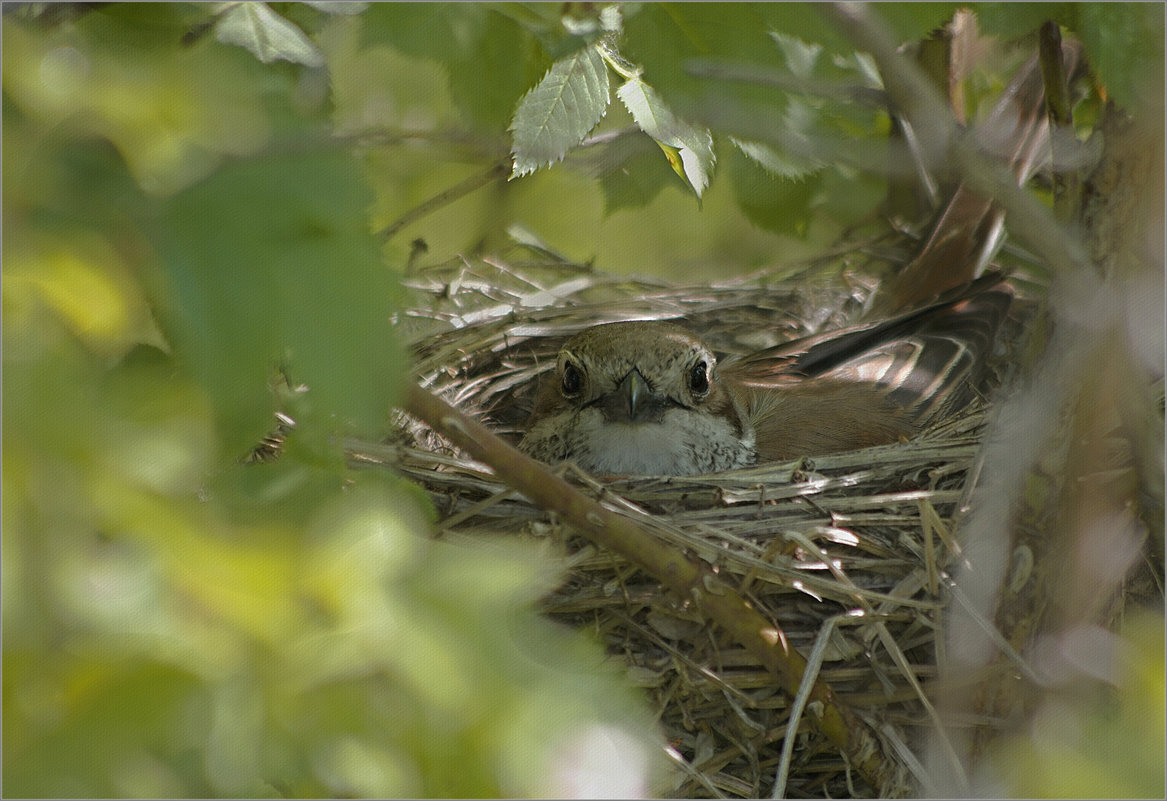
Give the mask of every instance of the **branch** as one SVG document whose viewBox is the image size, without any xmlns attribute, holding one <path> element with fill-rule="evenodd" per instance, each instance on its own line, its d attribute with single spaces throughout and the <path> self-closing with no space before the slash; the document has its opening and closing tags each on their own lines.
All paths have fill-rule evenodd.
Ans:
<svg viewBox="0 0 1167 801">
<path fill-rule="evenodd" d="M 1078 220 L 1080 185 L 1076 166 L 1062 151 L 1075 141 L 1072 117 L 1072 101 L 1069 91 L 1067 71 L 1063 58 L 1060 30 L 1057 23 L 1051 20 L 1042 25 L 1039 32 L 1040 61 L 1051 135 L 1054 194 L 1054 213 L 1059 222 L 1068 223 Z"/>
<path fill-rule="evenodd" d="M 859 49 L 870 53 L 883 75 L 887 94 L 900 113 L 909 120 L 921 143 L 923 152 L 932 165 L 945 163 L 972 189 L 995 200 L 1007 216 L 1011 235 L 1054 268 L 1070 271 L 1090 269 L 1088 258 L 1079 237 L 1059 224 L 1041 203 L 1017 185 L 1012 172 L 993 163 L 979 152 L 975 141 L 960 133 L 946 103 L 920 70 L 897 51 L 895 43 L 886 26 L 861 3 L 834 3 L 824 9 L 847 38 Z"/>
<path fill-rule="evenodd" d="M 377 233 L 383 243 L 387 241 L 407 225 L 456 201 L 480 188 L 506 176 L 510 169 L 509 160 L 494 164 L 484 172 L 474 175 L 426 200 L 412 208 L 392 223 Z"/>
<path fill-rule="evenodd" d="M 669 546 L 640 525 L 590 499 L 541 464 L 523 454 L 478 423 L 424 389 L 410 385 L 402 408 L 451 440 L 477 460 L 489 465 L 501 479 L 541 508 L 556 512 L 570 525 L 598 545 L 625 557 L 682 597 L 692 600 L 706 617 L 722 627 L 774 675 L 790 698 L 797 694 L 806 673 L 807 661 L 786 642 L 784 633 L 713 572 L 708 565 Z M 896 765 L 883 756 L 876 736 L 824 681 L 813 682 L 807 707 L 821 732 L 844 754 L 873 788 L 891 787 Z"/>
<path fill-rule="evenodd" d="M 871 108 L 887 109 L 888 99 L 884 91 L 860 85 L 832 80 L 798 76 L 787 70 L 711 58 L 694 58 L 685 63 L 685 72 L 695 77 L 765 86 L 779 89 L 784 92 L 824 98 Z"/>
</svg>

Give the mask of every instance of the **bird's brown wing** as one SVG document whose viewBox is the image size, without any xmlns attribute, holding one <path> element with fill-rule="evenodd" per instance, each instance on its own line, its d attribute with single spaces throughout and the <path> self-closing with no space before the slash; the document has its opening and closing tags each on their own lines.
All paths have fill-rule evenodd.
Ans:
<svg viewBox="0 0 1167 801">
<path fill-rule="evenodd" d="M 777 390 L 790 393 L 803 384 L 866 386 L 906 413 L 912 422 L 922 424 L 970 399 L 982 375 L 985 363 L 1013 298 L 1012 288 L 997 275 L 987 275 L 941 297 L 925 307 L 884 320 L 852 326 L 791 341 L 721 365 L 723 378 L 756 391 Z M 798 393 L 809 394 L 810 389 L 798 389 Z M 824 419 L 831 410 L 824 406 Z"/>
<path fill-rule="evenodd" d="M 779 390 L 754 386 L 742 388 L 744 405 L 755 432 L 755 445 L 759 461 L 777 461 L 896 442 L 915 434 L 919 427 L 910 414 L 893 403 L 876 385 L 827 380 L 803 380 L 789 383 Z"/>
<path fill-rule="evenodd" d="M 1000 240 L 989 235 L 999 227 L 991 223 L 1002 214 L 988 199 L 961 185 L 938 214 L 915 259 L 888 281 L 877 296 L 875 308 L 897 311 L 911 305 L 912 311 L 797 340 L 722 364 L 720 371 L 726 381 L 739 387 L 755 429 L 760 459 L 777 459 L 892 441 L 969 401 L 981 382 L 986 362 L 1013 299 L 1012 289 L 997 272 L 970 281 Z M 1034 59 L 1020 70 L 977 133 L 982 149 L 1009 164 L 1022 185 L 1049 151 L 1040 63 Z M 1071 71 L 1080 61 L 1076 47 L 1068 46 L 1062 52 Z"/>
<path fill-rule="evenodd" d="M 1005 213 L 988 198 L 977 193 L 965 183 L 960 183 L 937 212 L 916 256 L 881 287 L 875 304 L 877 309 L 892 311 L 917 305 L 933 294 L 964 283 L 977 274 L 980 265 L 988 262 L 1002 240 L 999 224 Z M 975 138 L 983 154 L 1010 166 L 1018 185 L 1023 186 L 1050 156 L 1049 134 L 1041 64 L 1036 54 L 1019 69 L 986 118 L 975 128 Z M 1061 48 L 1067 76 L 1074 76 L 1083 65 L 1079 44 L 1067 40 Z"/>
</svg>

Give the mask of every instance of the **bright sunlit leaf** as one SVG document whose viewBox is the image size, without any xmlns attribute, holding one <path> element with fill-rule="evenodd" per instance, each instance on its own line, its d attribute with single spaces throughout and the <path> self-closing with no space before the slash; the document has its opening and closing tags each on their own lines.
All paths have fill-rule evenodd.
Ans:
<svg viewBox="0 0 1167 801">
<path fill-rule="evenodd" d="M 605 115 L 610 98 L 607 66 L 595 48 L 585 47 L 555 63 L 541 81 L 520 100 L 512 123 L 514 164 L 512 177 L 520 177 L 562 159 L 568 150 L 580 142 Z"/>
<path fill-rule="evenodd" d="M 303 64 L 309 67 L 320 67 L 324 65 L 324 59 L 318 47 L 294 24 L 274 12 L 266 3 L 258 2 L 232 3 L 215 24 L 216 34 L 219 41 L 244 47 L 265 64 L 280 60 Z"/>
<path fill-rule="evenodd" d="M 642 130 L 658 142 L 675 172 L 689 183 L 699 198 L 708 185 L 715 158 L 711 133 L 706 129 L 691 125 L 677 118 L 651 87 L 637 76 L 628 80 L 617 90 L 617 94 Z"/>
</svg>

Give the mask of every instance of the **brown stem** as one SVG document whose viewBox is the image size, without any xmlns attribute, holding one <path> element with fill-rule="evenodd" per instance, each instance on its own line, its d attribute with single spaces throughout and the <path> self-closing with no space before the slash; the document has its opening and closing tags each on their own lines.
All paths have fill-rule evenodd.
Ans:
<svg viewBox="0 0 1167 801">
<path fill-rule="evenodd" d="M 1042 25 L 1039 32 L 1039 55 L 1051 136 L 1051 144 L 1053 167 L 1054 211 L 1057 220 L 1062 223 L 1068 223 L 1077 219 L 1079 206 L 1080 184 L 1078 174 L 1063 151 L 1069 144 L 1075 141 L 1072 120 L 1072 109 L 1059 26 L 1056 22 L 1049 20 Z"/>
<path fill-rule="evenodd" d="M 472 176 L 413 207 L 395 221 L 377 233 L 382 241 L 386 241 L 407 225 L 505 176 L 510 168 L 509 162 L 503 161 L 493 165 L 485 172 Z"/>
<path fill-rule="evenodd" d="M 438 431 L 476 459 L 491 466 L 500 478 L 540 507 L 558 513 L 567 523 L 597 544 L 630 560 L 671 590 L 692 601 L 711 620 L 721 626 L 771 672 L 791 698 L 798 692 L 806 670 L 806 660 L 787 643 L 780 628 L 751 606 L 738 592 L 718 578 L 709 566 L 664 543 L 645 528 L 585 496 L 544 465 L 524 455 L 478 423 L 424 389 L 410 385 L 402 408 Z M 890 787 L 896 766 L 883 755 L 876 736 L 822 680 L 814 682 L 807 707 L 822 733 L 840 749 L 874 789 Z"/>
</svg>

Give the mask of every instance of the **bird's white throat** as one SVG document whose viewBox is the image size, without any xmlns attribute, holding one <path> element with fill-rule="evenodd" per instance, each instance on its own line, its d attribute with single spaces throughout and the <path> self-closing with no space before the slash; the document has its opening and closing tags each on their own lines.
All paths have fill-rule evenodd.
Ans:
<svg viewBox="0 0 1167 801">
<path fill-rule="evenodd" d="M 744 437 L 725 418 L 681 407 L 667 410 L 659 422 L 624 423 L 605 420 L 602 411 L 585 407 L 568 422 L 560 417 L 544 419 L 529 432 L 524 449 L 533 452 L 544 451 L 539 442 L 552 438 L 562 440 L 563 456 L 587 471 L 599 474 L 644 475 L 680 475 L 712 472 L 750 465 L 755 459 L 753 431 L 748 431 Z"/>
</svg>

